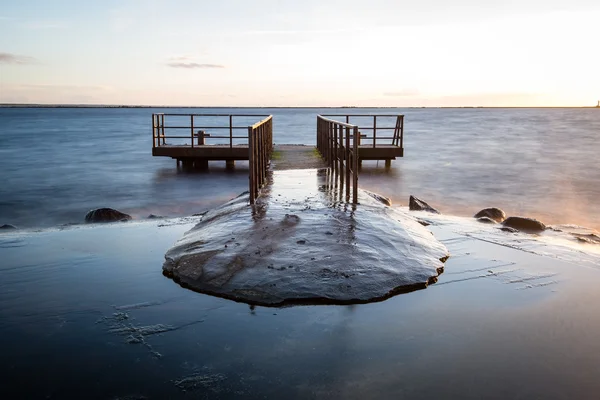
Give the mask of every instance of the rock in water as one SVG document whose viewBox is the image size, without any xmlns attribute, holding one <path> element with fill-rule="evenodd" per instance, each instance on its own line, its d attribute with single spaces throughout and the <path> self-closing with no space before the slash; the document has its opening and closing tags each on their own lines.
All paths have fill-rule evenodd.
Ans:
<svg viewBox="0 0 600 400">
<path fill-rule="evenodd" d="M 478 221 L 483 223 L 492 224 L 496 224 L 497 222 L 497 221 L 489 217 L 485 216 L 483 217 L 481 217 L 477 218 Z"/>
<path fill-rule="evenodd" d="M 409 199 L 409 209 L 413 211 L 425 211 L 437 214 L 440 214 L 440 212 L 425 202 L 411 195 Z"/>
<path fill-rule="evenodd" d="M 500 223 L 504 221 L 506 219 L 506 215 L 503 210 L 496 208 L 485 208 L 474 215 L 474 218 L 478 218 L 486 217 L 495 221 L 496 222 Z"/>
<path fill-rule="evenodd" d="M 376 200 L 387 206 L 392 206 L 392 202 L 390 198 L 380 195 L 380 194 L 364 190 L 364 192 Z"/>
<path fill-rule="evenodd" d="M 201 222 L 181 239 L 166 254 L 162 272 L 184 287 L 201 292 L 259 305 L 270 305 L 320 303 L 348 304 L 380 300 L 401 293 L 423 288 L 436 280 L 448 255 L 447 249 L 426 229 L 407 213 L 383 205 L 359 190 L 359 204 L 355 209 L 327 205 L 319 196 L 309 196 L 296 209 L 272 200 L 278 198 L 274 192 L 253 206 L 248 205 L 248 195 L 239 197 L 214 210 L 209 211 Z"/>
<path fill-rule="evenodd" d="M 133 218 L 129 215 L 121 212 L 110 208 L 99 208 L 88 212 L 85 217 L 85 223 L 104 222 L 127 221 Z"/>
<path fill-rule="evenodd" d="M 502 225 L 516 229 L 520 231 L 529 232 L 539 232 L 545 230 L 546 228 L 545 224 L 535 219 L 523 217 L 509 217 L 503 221 Z"/>
<path fill-rule="evenodd" d="M 7 224 L 3 224 L 5 225 L 0 226 L 0 230 L 13 230 L 17 229 L 17 227 L 13 225 Z"/>
</svg>

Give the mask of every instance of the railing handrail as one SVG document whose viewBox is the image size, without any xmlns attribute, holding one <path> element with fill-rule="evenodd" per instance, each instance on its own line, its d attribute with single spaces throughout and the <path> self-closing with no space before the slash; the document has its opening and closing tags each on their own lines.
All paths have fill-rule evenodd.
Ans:
<svg viewBox="0 0 600 400">
<path fill-rule="evenodd" d="M 344 127 L 351 128 L 358 127 L 358 125 L 351 124 L 342 122 L 327 118 L 323 115 L 318 114 L 317 117 L 318 118 L 327 122 L 334 123 Z"/>
<path fill-rule="evenodd" d="M 226 117 L 230 116 L 243 117 L 267 117 L 271 114 L 218 114 L 198 113 L 153 113 L 153 115 L 177 116 L 200 116 L 217 117 L 222 116 Z"/>
<path fill-rule="evenodd" d="M 249 127 L 253 129 L 254 129 L 260 125 L 261 125 L 272 119 L 273 117 L 271 114 L 264 119 L 258 122 L 251 126 Z"/>
<path fill-rule="evenodd" d="M 233 143 L 234 139 L 246 139 L 248 136 L 234 136 L 232 131 L 240 129 L 247 129 L 249 125 L 243 126 L 234 126 L 233 122 L 233 118 L 266 117 L 256 124 L 258 124 L 273 117 L 267 114 L 237 114 L 215 113 L 152 113 L 152 126 L 153 148 L 166 145 L 166 139 L 183 139 L 190 138 L 191 142 L 188 146 L 192 147 L 205 145 L 205 139 L 229 139 L 229 148 L 233 148 Z M 203 117 L 228 117 L 227 123 L 223 126 L 215 126 L 214 122 L 210 124 L 204 124 L 200 120 L 196 125 L 195 117 L 200 119 Z M 165 125 L 165 116 L 184 117 L 189 118 L 189 125 L 179 119 L 176 125 Z M 229 136 L 206 134 L 205 130 L 220 129 L 229 130 Z M 185 130 L 186 128 L 190 132 L 188 136 L 183 136 L 175 134 L 171 135 L 165 134 L 165 130 Z M 198 144 L 193 143 L 197 138 Z"/>
<path fill-rule="evenodd" d="M 397 117 L 399 116 L 404 117 L 404 114 L 320 114 L 321 116 L 326 117 L 335 117 L 342 116 L 347 117 L 345 116 L 354 117 L 375 117 L 373 116 L 380 117 Z"/>
</svg>

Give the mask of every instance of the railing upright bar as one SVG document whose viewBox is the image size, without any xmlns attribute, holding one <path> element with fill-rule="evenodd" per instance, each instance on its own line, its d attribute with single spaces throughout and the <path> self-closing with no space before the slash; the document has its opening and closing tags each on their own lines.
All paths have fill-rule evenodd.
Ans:
<svg viewBox="0 0 600 400">
<path fill-rule="evenodd" d="M 192 146 L 192 149 L 194 146 L 194 124 L 193 115 L 190 115 L 190 134 Z M 199 136 L 198 139 L 199 143 L 197 144 L 200 144 L 200 138 Z M 200 132 L 199 135 L 200 136 Z"/>
<path fill-rule="evenodd" d="M 346 135 L 345 140 L 345 148 L 344 155 L 345 163 L 346 197 L 346 202 L 348 202 L 350 198 L 350 172 L 351 174 L 350 165 L 350 128 L 346 127 L 345 130 Z M 355 141 L 358 139 L 354 136 L 353 141 Z"/>
<path fill-rule="evenodd" d="M 404 115 L 400 116 L 400 148 L 404 149 L 403 148 L 403 140 L 404 122 Z"/>
<path fill-rule="evenodd" d="M 230 144 L 230 148 L 234 147 L 233 146 L 233 117 L 230 113 L 229 118 L 229 126 Z"/>
<path fill-rule="evenodd" d="M 166 144 L 165 131 L 165 121 L 164 123 L 165 117 L 164 119 L 165 115 L 163 113 L 161 116 L 161 122 L 162 140 L 162 144 L 164 145 Z"/>
<path fill-rule="evenodd" d="M 376 148 L 376 139 L 377 121 L 377 117 L 375 114 L 373 117 L 373 148 Z"/>
<path fill-rule="evenodd" d="M 153 112 L 152 117 L 152 130 L 153 150 L 156 146 L 156 134 L 155 129 L 156 131 L 156 125 L 155 120 L 156 116 Z"/>
<path fill-rule="evenodd" d="M 249 192 L 250 204 L 254 204 L 255 197 L 254 196 L 254 164 L 253 151 L 252 138 L 253 128 L 248 126 L 248 134 L 249 156 Z"/>
<path fill-rule="evenodd" d="M 359 149 L 358 148 L 358 142 L 356 139 L 359 134 L 357 125 L 353 128 L 354 132 L 354 137 L 355 139 L 353 143 L 353 155 L 352 159 L 353 163 L 353 198 L 352 203 L 357 204 L 358 202 L 358 167 L 359 163 L 358 154 Z"/>
</svg>

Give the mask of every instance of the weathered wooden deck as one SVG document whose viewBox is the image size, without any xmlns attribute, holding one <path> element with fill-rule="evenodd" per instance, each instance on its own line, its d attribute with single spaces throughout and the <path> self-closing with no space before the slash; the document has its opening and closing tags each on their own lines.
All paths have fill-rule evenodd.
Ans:
<svg viewBox="0 0 600 400">
<path fill-rule="evenodd" d="M 247 144 L 243 145 L 235 145 L 231 147 L 228 145 L 197 145 L 193 147 L 189 145 L 162 145 L 158 147 L 153 147 L 152 152 L 152 156 L 163 156 L 181 160 L 189 158 L 191 159 L 220 160 L 230 161 L 233 160 L 249 160 L 249 148 Z"/>
</svg>

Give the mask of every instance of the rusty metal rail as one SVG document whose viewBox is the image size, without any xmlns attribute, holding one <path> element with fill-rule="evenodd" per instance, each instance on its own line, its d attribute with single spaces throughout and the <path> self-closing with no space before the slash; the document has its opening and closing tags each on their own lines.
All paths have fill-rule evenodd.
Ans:
<svg viewBox="0 0 600 400">
<path fill-rule="evenodd" d="M 326 118 L 320 115 L 317 118 L 317 148 L 327 163 L 335 178 L 336 184 L 338 180 L 342 191 L 345 187 L 346 202 L 350 201 L 350 188 L 352 185 L 352 204 L 358 204 L 358 170 L 359 160 L 358 153 L 360 137 L 358 126 Z"/>
<path fill-rule="evenodd" d="M 267 174 L 270 160 L 273 149 L 273 118 L 270 116 L 251 126 L 247 127 L 248 131 L 249 157 L 249 183 L 250 203 L 254 204 L 255 200 L 259 197 L 261 188 L 264 186 L 267 180 Z"/>
</svg>

